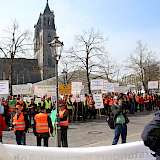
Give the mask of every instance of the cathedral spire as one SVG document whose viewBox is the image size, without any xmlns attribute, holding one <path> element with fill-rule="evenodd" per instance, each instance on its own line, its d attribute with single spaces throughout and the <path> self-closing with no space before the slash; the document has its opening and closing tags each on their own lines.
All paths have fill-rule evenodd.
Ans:
<svg viewBox="0 0 160 160">
<path fill-rule="evenodd" d="M 47 1 L 46 6 L 44 11 L 44 15 L 45 14 L 51 13 L 50 6 L 49 8 L 48 0 Z"/>
</svg>

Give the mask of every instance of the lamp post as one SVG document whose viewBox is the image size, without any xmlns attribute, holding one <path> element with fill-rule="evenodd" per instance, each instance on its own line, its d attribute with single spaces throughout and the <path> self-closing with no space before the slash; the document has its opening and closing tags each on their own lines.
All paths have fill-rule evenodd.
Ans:
<svg viewBox="0 0 160 160">
<path fill-rule="evenodd" d="M 64 68 L 62 72 L 64 80 L 64 85 L 67 85 L 67 72 Z"/>
<path fill-rule="evenodd" d="M 60 59 L 63 47 L 63 42 L 59 41 L 58 38 L 60 37 L 54 37 L 53 41 L 49 43 L 49 45 L 51 49 L 52 53 L 56 63 L 55 64 L 55 68 L 56 84 L 56 107 L 57 113 L 58 113 L 59 113 L 58 102 L 58 96 L 59 98 L 58 89 L 58 63 Z M 60 147 L 61 147 L 61 139 L 60 134 L 61 136 L 59 122 L 59 118 L 58 114 L 57 115 L 57 123 L 58 121 L 57 126 L 57 146 Z"/>
</svg>

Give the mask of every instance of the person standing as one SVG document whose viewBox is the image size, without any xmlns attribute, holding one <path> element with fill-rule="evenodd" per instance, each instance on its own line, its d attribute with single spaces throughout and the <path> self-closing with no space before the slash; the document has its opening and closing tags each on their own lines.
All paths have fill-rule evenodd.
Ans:
<svg viewBox="0 0 160 160">
<path fill-rule="evenodd" d="M 69 122 L 70 124 L 73 118 L 73 104 L 71 100 L 72 96 L 73 95 L 69 95 L 67 99 L 67 107 L 69 114 Z"/>
<path fill-rule="evenodd" d="M 41 146 L 41 144 L 42 138 L 44 141 L 44 146 L 47 147 L 48 147 L 48 141 L 51 133 L 52 135 L 53 131 L 53 128 L 51 119 L 46 112 L 46 111 L 45 107 L 41 107 L 40 113 L 36 114 L 34 118 L 34 123 L 33 130 L 34 134 L 37 138 L 37 146 Z"/>
<path fill-rule="evenodd" d="M 3 116 L 4 111 L 4 107 L 3 110 L 0 105 L 0 142 L 2 143 L 3 130 L 7 127 L 5 121 L 5 120 Z"/>
<path fill-rule="evenodd" d="M 51 97 L 48 97 L 45 101 L 45 108 L 47 113 L 51 113 L 51 112 L 53 108 L 52 101 L 51 102 Z"/>
<path fill-rule="evenodd" d="M 96 119 L 96 115 L 95 102 L 92 95 L 90 95 L 88 101 L 89 117 L 90 120 L 93 116 L 94 119 Z"/>
<path fill-rule="evenodd" d="M 69 124 L 69 114 L 66 108 L 66 104 L 64 103 L 62 103 L 58 106 L 60 107 L 59 114 L 60 121 L 59 124 L 61 132 L 61 141 L 62 147 L 68 147 L 67 132 Z"/>
<path fill-rule="evenodd" d="M 129 123 L 129 121 L 126 115 L 125 114 L 124 112 L 123 114 L 122 106 L 122 102 L 117 99 L 117 97 L 114 97 L 114 103 L 112 107 L 112 112 L 114 115 L 115 128 L 114 133 L 114 138 L 112 144 L 112 145 L 116 145 L 118 143 L 120 135 L 121 135 L 122 141 L 122 143 L 126 143 L 127 133 L 127 123 Z"/>
<path fill-rule="evenodd" d="M 18 145 L 26 145 L 26 134 L 24 134 L 28 131 L 29 125 L 28 117 L 27 115 L 23 113 L 23 107 L 20 105 L 16 105 L 16 113 L 14 117 L 13 116 L 13 120 L 12 124 L 14 128 L 14 130 L 16 137 L 16 141 Z"/>
<path fill-rule="evenodd" d="M 36 110 L 37 106 L 34 101 L 34 99 L 31 99 L 31 101 L 29 105 L 28 106 L 27 110 L 29 118 L 29 126 L 32 127 L 33 127 L 34 117 L 36 114 Z"/>
</svg>

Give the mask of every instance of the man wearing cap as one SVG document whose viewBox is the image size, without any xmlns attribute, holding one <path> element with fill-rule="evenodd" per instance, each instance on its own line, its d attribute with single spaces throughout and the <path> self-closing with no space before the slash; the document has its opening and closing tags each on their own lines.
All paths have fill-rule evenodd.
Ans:
<svg viewBox="0 0 160 160">
<path fill-rule="evenodd" d="M 24 115 L 23 108 L 21 105 L 16 105 L 16 113 L 14 117 L 13 116 L 13 121 L 12 123 L 16 137 L 16 141 L 18 145 L 26 145 L 26 137 L 25 133 L 28 131 L 29 125 L 28 117 L 25 113 Z"/>
<path fill-rule="evenodd" d="M 35 135 L 37 138 L 37 146 L 41 146 L 41 141 L 43 138 L 44 142 L 44 146 L 47 147 L 48 147 L 48 141 L 51 133 L 52 135 L 53 131 L 53 128 L 51 119 L 46 112 L 46 111 L 45 107 L 41 107 L 40 112 L 41 113 L 36 114 L 34 118 L 34 122 L 33 131 Z"/>
<path fill-rule="evenodd" d="M 69 114 L 66 108 L 66 104 L 65 102 L 61 102 L 63 103 L 59 104 L 60 109 L 59 110 L 59 115 L 60 121 L 59 123 L 61 131 L 61 141 L 62 147 L 68 147 L 67 132 L 69 124 Z"/>
</svg>

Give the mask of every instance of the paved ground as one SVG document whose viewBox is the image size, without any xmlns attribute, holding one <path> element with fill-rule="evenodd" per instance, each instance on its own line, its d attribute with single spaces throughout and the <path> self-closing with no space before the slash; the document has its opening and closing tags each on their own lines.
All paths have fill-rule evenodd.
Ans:
<svg viewBox="0 0 160 160">
<path fill-rule="evenodd" d="M 79 123 L 77 122 L 71 125 L 68 131 L 68 138 L 69 146 L 72 147 L 85 147 L 102 146 L 111 145 L 114 133 L 114 130 L 109 129 L 109 128 L 104 120 L 100 119 L 99 120 L 95 120 L 88 122 L 83 123 Z M 145 124 L 152 119 L 153 115 L 153 113 L 147 114 L 149 113 L 145 113 L 136 115 L 132 116 L 129 116 L 130 122 L 128 125 L 128 132 L 127 141 L 130 142 L 136 141 L 140 140 L 140 136 Z M 4 132 L 3 142 L 9 144 L 15 144 L 15 136 L 13 132 Z M 27 145 L 36 145 L 36 139 L 33 133 L 27 133 Z M 49 146 L 54 146 L 56 145 L 54 136 L 50 139 Z"/>
</svg>

